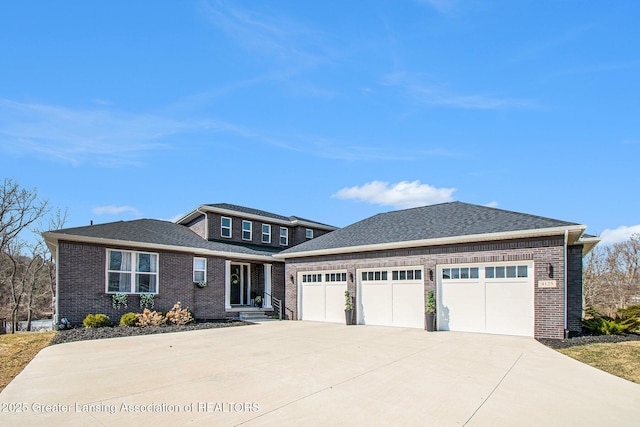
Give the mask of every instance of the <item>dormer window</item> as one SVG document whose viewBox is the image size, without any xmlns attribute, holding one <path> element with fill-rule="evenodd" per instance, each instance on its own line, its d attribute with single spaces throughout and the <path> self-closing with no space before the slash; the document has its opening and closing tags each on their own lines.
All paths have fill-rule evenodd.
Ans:
<svg viewBox="0 0 640 427">
<path fill-rule="evenodd" d="M 271 225 L 267 224 L 262 224 L 262 243 L 271 243 Z"/>
<path fill-rule="evenodd" d="M 245 240 L 251 241 L 252 239 L 252 225 L 251 221 L 242 220 L 242 239 Z"/>
<path fill-rule="evenodd" d="M 231 238 L 232 236 L 232 219 L 228 217 L 221 217 L 221 237 L 227 238 Z"/>
<path fill-rule="evenodd" d="M 285 246 L 289 245 L 288 244 L 288 228 L 282 227 L 280 229 L 280 245 Z"/>
<path fill-rule="evenodd" d="M 306 229 L 306 231 L 305 235 L 307 239 L 313 239 L 314 235 L 313 229 Z"/>
</svg>

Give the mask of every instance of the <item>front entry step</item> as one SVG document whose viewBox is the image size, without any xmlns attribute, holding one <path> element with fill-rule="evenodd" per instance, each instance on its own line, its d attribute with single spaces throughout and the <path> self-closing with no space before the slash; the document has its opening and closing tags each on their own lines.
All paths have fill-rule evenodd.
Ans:
<svg viewBox="0 0 640 427">
<path fill-rule="evenodd" d="M 240 320 L 251 322 L 260 322 L 276 320 L 268 316 L 262 311 L 247 311 L 245 312 L 239 312 L 239 316 Z"/>
</svg>

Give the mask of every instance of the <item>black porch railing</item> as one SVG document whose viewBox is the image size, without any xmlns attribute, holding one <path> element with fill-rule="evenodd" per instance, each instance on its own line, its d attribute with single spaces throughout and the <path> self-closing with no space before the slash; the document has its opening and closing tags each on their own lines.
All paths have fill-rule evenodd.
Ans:
<svg viewBox="0 0 640 427">
<path fill-rule="evenodd" d="M 280 299 L 276 298 L 270 294 L 265 292 L 264 295 L 265 297 L 268 296 L 271 298 L 271 304 L 274 309 L 274 310 L 278 315 L 278 320 L 282 320 L 282 311 L 283 307 L 282 306 L 282 302 Z"/>
</svg>

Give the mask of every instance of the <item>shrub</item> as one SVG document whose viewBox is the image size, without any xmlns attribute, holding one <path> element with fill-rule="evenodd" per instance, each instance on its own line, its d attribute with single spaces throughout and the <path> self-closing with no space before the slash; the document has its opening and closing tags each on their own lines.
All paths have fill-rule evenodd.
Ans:
<svg viewBox="0 0 640 427">
<path fill-rule="evenodd" d="M 636 305 L 619 311 L 614 318 L 600 314 L 591 309 L 587 309 L 587 314 L 591 318 L 587 318 L 582 321 L 583 328 L 592 333 L 600 335 L 614 335 L 631 333 L 636 331 L 640 326 L 640 316 L 633 316 Z"/>
<path fill-rule="evenodd" d="M 176 325 L 183 325 L 194 322 L 194 318 L 189 310 L 180 308 L 182 307 L 179 301 L 173 307 L 166 315 L 166 319 L 168 323 L 172 323 Z"/>
<path fill-rule="evenodd" d="M 425 309 L 426 313 L 433 314 L 436 312 L 436 302 L 435 300 L 434 291 L 428 291 L 427 296 L 426 308 Z"/>
<path fill-rule="evenodd" d="M 627 319 L 632 318 L 636 318 L 640 319 L 640 305 L 634 305 L 626 308 L 617 310 L 617 316 Z"/>
<path fill-rule="evenodd" d="M 108 316 L 104 314 L 88 314 L 83 321 L 84 326 L 87 328 L 94 328 L 107 327 L 111 326 L 111 322 Z"/>
<path fill-rule="evenodd" d="M 120 319 L 119 325 L 122 326 L 133 327 L 137 326 L 138 320 L 136 313 L 129 312 L 122 315 Z"/>
<path fill-rule="evenodd" d="M 137 320 L 137 326 L 145 327 L 146 326 L 160 326 L 166 322 L 166 318 L 162 314 L 155 311 L 151 311 L 146 307 L 143 312 L 144 313 L 136 314 Z"/>
</svg>

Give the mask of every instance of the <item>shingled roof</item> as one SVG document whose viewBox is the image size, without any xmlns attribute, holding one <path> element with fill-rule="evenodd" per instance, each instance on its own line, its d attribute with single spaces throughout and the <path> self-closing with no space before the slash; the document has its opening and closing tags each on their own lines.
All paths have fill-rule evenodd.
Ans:
<svg viewBox="0 0 640 427">
<path fill-rule="evenodd" d="M 202 216 L 206 212 L 216 212 L 228 215 L 237 215 L 244 218 L 260 219 L 269 221 L 270 220 L 288 226 L 295 226 L 300 225 L 323 229 L 329 231 L 335 230 L 337 227 L 327 224 L 296 216 L 285 216 L 262 210 L 228 203 L 217 203 L 213 204 L 204 204 L 193 210 L 176 221 L 178 224 L 187 224 L 197 218 Z"/>
<path fill-rule="evenodd" d="M 273 248 L 266 247 L 258 249 L 228 243 L 207 241 L 187 227 L 172 222 L 150 219 L 140 219 L 129 221 L 123 221 L 50 231 L 44 234 L 46 240 L 68 240 L 79 241 L 90 240 L 96 243 L 104 241 L 112 244 L 117 241 L 123 245 L 132 244 L 144 244 L 154 246 L 166 246 L 188 250 L 197 249 L 205 251 L 233 253 L 243 255 L 263 257 L 270 257 L 274 252 Z"/>
<path fill-rule="evenodd" d="M 452 202 L 378 214 L 368 218 L 283 251 L 275 257 L 285 258 L 289 255 L 303 256 L 305 252 L 330 251 L 337 253 L 346 248 L 361 248 L 392 243 L 422 241 L 501 233 L 559 228 L 565 227 L 575 229 L 578 237 L 586 227 L 579 224 L 527 214 L 460 202 Z"/>
<path fill-rule="evenodd" d="M 226 203 L 218 203 L 216 204 L 210 204 L 204 205 L 209 207 L 223 209 L 232 211 L 269 218 L 277 219 L 283 221 L 291 221 L 290 217 L 284 216 L 261 210 L 242 206 Z"/>
</svg>

